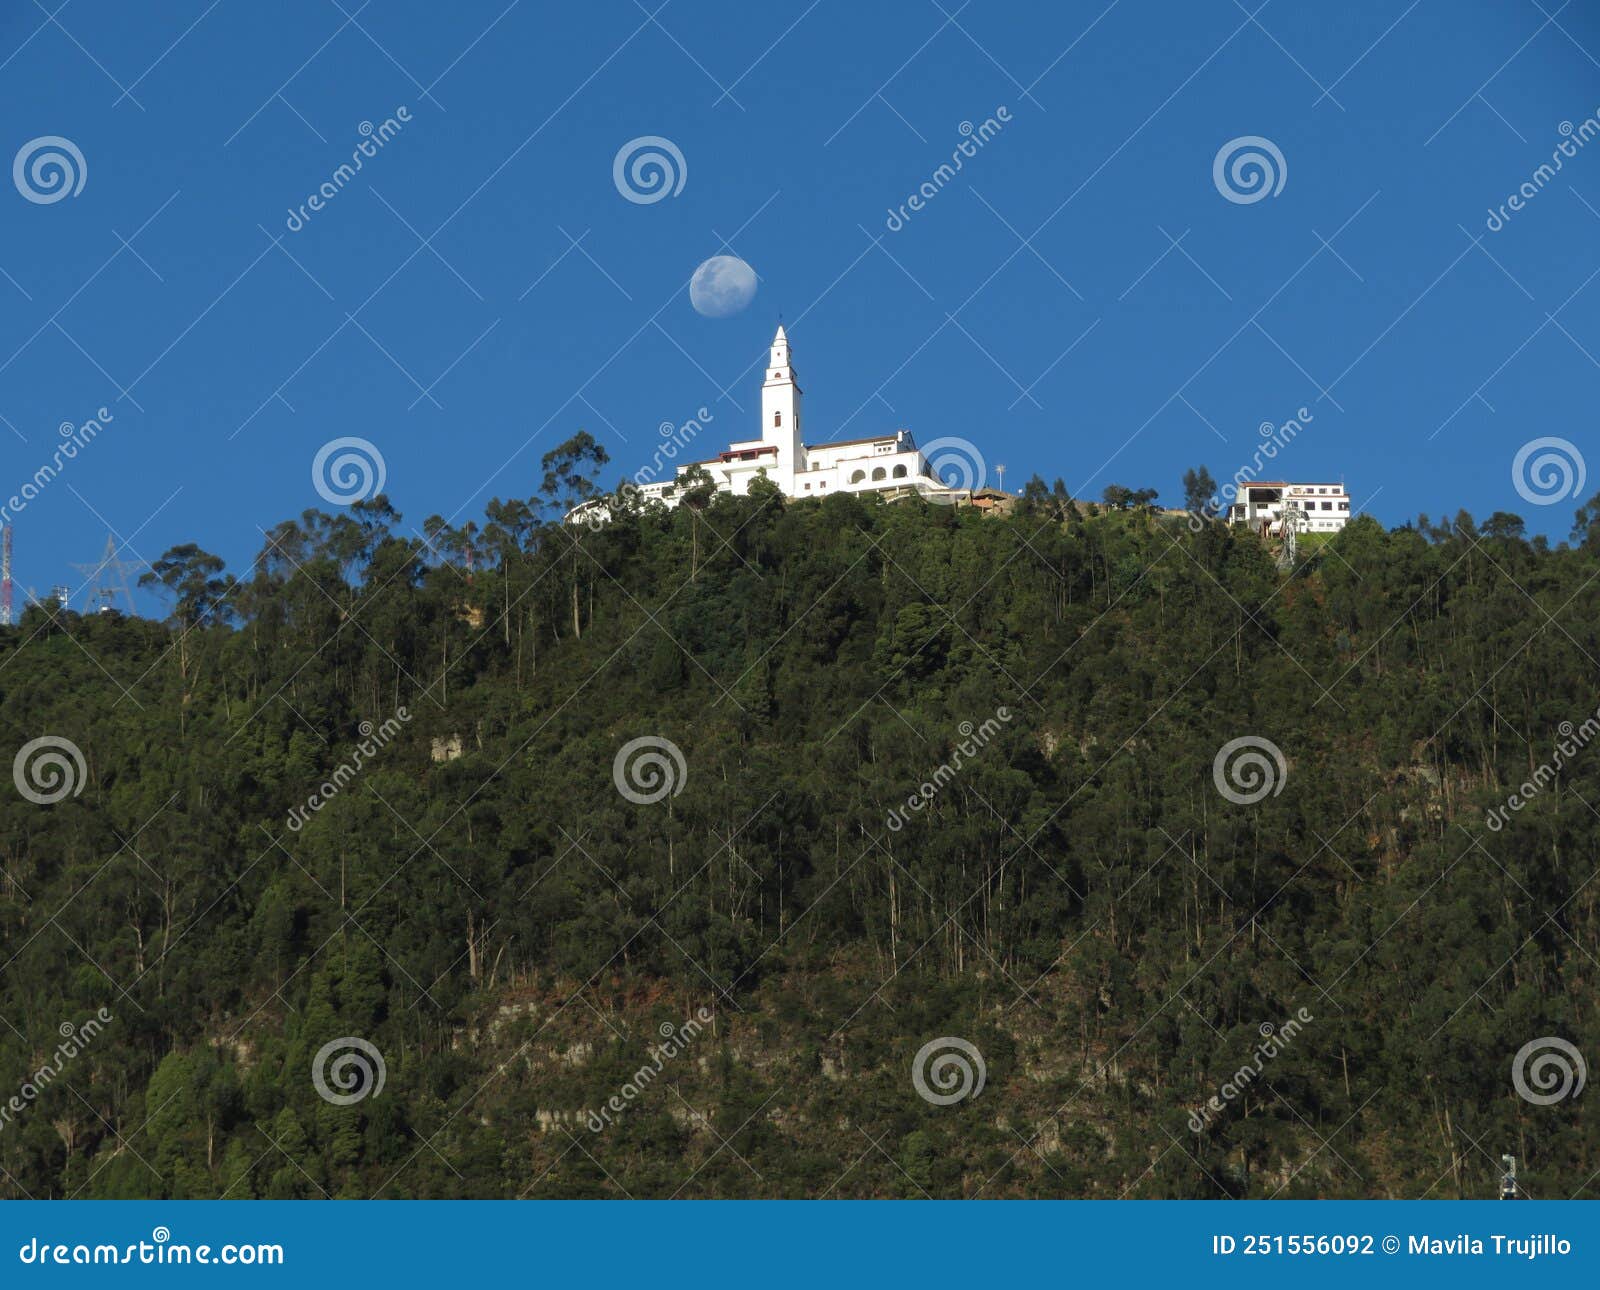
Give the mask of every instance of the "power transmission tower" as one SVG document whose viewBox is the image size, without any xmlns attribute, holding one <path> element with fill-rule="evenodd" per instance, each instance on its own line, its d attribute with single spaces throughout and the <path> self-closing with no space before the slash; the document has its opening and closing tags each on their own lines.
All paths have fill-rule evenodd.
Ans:
<svg viewBox="0 0 1600 1290">
<path fill-rule="evenodd" d="M 1283 540 L 1278 563 L 1281 569 L 1290 569 L 1296 565 L 1298 547 L 1297 538 L 1300 528 L 1307 523 L 1306 513 L 1298 505 L 1290 503 L 1281 510 L 1281 521 L 1283 532 Z"/>
<path fill-rule="evenodd" d="M 124 561 L 117 558 L 117 545 L 113 535 L 108 534 L 103 555 L 97 563 L 75 563 L 70 566 L 84 576 L 84 587 L 88 593 L 86 608 L 93 605 L 98 613 L 113 609 L 116 595 L 120 591 L 126 602 L 129 615 L 137 613 L 128 579 L 129 573 L 137 573 L 146 567 L 145 561 Z"/>
</svg>

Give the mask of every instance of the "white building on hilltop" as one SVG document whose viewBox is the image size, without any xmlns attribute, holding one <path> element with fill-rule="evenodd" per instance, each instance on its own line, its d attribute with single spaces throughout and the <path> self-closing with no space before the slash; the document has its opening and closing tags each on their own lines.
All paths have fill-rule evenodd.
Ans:
<svg viewBox="0 0 1600 1290">
<path fill-rule="evenodd" d="M 1248 526 L 1258 532 L 1280 533 L 1285 509 L 1297 508 L 1305 515 L 1300 532 L 1325 533 L 1340 531 L 1351 519 L 1350 497 L 1343 483 L 1319 483 L 1299 484 L 1280 481 L 1254 481 L 1239 486 L 1237 496 L 1228 513 L 1230 523 Z"/>
<path fill-rule="evenodd" d="M 773 340 L 761 394 L 761 437 L 731 444 L 714 458 L 678 464 L 673 480 L 631 484 L 625 489 L 637 502 L 674 508 L 680 503 L 682 475 L 696 465 L 707 472 L 718 491 L 746 495 L 752 482 L 764 476 L 788 498 L 824 498 L 832 494 L 873 492 L 902 496 L 917 493 L 931 501 L 950 502 L 967 498 L 970 487 L 954 488 L 935 475 L 907 429 L 867 438 L 812 444 L 803 442 L 803 393 L 796 379 L 788 337 L 780 324 Z M 594 522 L 608 515 L 615 499 L 600 498 L 576 507 L 567 519 Z M 969 445 L 962 464 L 965 485 L 981 486 L 982 465 Z"/>
</svg>

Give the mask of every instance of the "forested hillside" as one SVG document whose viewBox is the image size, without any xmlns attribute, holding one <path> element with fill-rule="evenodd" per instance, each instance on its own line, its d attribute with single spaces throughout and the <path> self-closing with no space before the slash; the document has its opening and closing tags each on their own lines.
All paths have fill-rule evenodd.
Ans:
<svg viewBox="0 0 1600 1290">
<path fill-rule="evenodd" d="M 1525 540 L 1514 517 L 1386 530 L 1364 518 L 1284 572 L 1257 538 L 1136 508 L 1093 515 L 1036 487 L 1012 516 L 866 499 L 703 498 L 668 515 L 623 515 L 596 529 L 552 524 L 583 463 L 555 470 L 546 501 L 495 503 L 474 526 L 404 521 L 382 499 L 280 525 L 237 581 L 199 547 L 175 548 L 152 571 L 172 621 L 33 610 L 0 636 L 0 749 L 54 736 L 82 753 L 68 792 L 0 793 L 0 1104 L 0 1195 L 48 1197 L 1092 1196 L 1490 1196 L 1505 1151 L 1534 1196 L 1596 1195 L 1600 1125 L 1593 1089 L 1541 1104 L 1518 1093 L 1512 1063 L 1529 1042 L 1552 1036 L 1600 1056 L 1600 753 L 1582 726 L 1600 707 L 1600 525 L 1559 548 Z M 912 1070 L 925 1044 L 957 1037 L 979 1056 L 984 1083 L 941 1105 L 955 1068 Z M 1223 793 L 1218 752 L 1246 736 L 1282 751 L 1228 770 L 1269 790 Z"/>
</svg>

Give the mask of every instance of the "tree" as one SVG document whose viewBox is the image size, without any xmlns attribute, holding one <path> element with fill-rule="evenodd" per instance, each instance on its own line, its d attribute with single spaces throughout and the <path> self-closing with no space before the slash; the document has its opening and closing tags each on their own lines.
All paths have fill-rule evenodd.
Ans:
<svg viewBox="0 0 1600 1290">
<path fill-rule="evenodd" d="M 765 468 L 762 468 L 750 482 L 747 495 L 760 501 L 768 511 L 782 511 L 784 504 L 784 498 L 781 490 L 767 475 Z"/>
<path fill-rule="evenodd" d="M 686 473 L 687 507 L 579 529 L 538 520 L 539 498 L 422 526 L 439 562 L 375 505 L 280 524 L 224 626 L 205 603 L 225 576 L 199 548 L 171 550 L 153 573 L 184 607 L 171 628 L 119 615 L 34 615 L 1 635 L 0 749 L 56 733 L 83 754 L 83 791 L 52 805 L 0 794 L 0 1085 L 30 1102 L 0 1127 L 0 1196 L 393 1196 L 895 1194 L 1267 1195 L 1293 1159 L 1301 1193 L 1492 1192 L 1493 1172 L 1462 1131 L 1535 1153 L 1551 1193 L 1580 1192 L 1593 1172 L 1597 1129 L 1580 1100 L 1532 1108 L 1509 1087 L 1512 1056 L 1540 1034 L 1600 1053 L 1592 946 L 1600 941 L 1592 858 L 1600 849 L 1600 751 L 1576 748 L 1592 730 L 1600 500 L 1580 514 L 1578 543 L 1547 550 L 1509 513 L 1394 529 L 1357 517 L 1330 552 L 1283 572 L 1253 534 L 1113 515 L 1045 522 L 1071 507 L 1064 490 L 1023 489 L 1036 513 L 1001 516 L 842 494 L 781 508 L 772 492 L 716 493 L 704 468 Z M 988 1080 L 977 1100 L 935 1109 L 916 1095 L 906 1060 L 940 1034 L 980 1049 Z M 349 1105 L 319 1097 L 312 1066 L 327 1046 L 374 1059 Z M 609 1104 L 672 1033 L 680 1050 L 602 1132 L 573 1118 Z M 1182 1122 L 1251 1061 L 1273 1021 L 1272 1065 L 1193 1132 Z M 1329 1158 L 1312 1128 L 1368 1106 L 1342 1130 L 1360 1174 Z M 61 1062 L 57 1044 L 103 1006 L 116 1017 Z M 1048 1114 L 1074 1087 L 1094 1072 L 1093 1114 Z M 188 685 L 164 666 L 187 614 Z M 1221 790 L 1247 788 L 1251 758 L 1274 790 L 1243 804 Z M 1283 1024 L 1305 1004 L 1317 1022 L 1290 1041 Z M 499 611 L 511 630 L 468 622 L 463 608 Z M 854 1124 L 890 1130 L 866 1158 Z M 682 1028 L 704 1005 L 718 1014 L 699 1037 Z M 1219 746 L 1249 734 L 1237 762 L 1220 763 Z M 1126 488 L 1120 506 L 1150 505 L 1154 490 Z"/>
<path fill-rule="evenodd" d="M 681 495 L 681 506 L 689 510 L 691 527 L 691 557 L 690 578 L 692 582 L 697 576 L 699 565 L 699 530 L 702 513 L 717 494 L 715 481 L 701 463 L 693 463 L 677 476 L 677 486 Z"/>
<path fill-rule="evenodd" d="M 608 452 L 586 431 L 581 431 L 542 457 L 541 468 L 544 472 L 540 492 L 557 519 L 561 518 L 575 506 L 594 497 L 597 492 L 593 479 L 610 460 Z"/>
<path fill-rule="evenodd" d="M 223 578 L 224 561 L 195 544 L 187 543 L 169 549 L 138 580 L 141 587 L 156 585 L 162 586 L 175 601 L 174 618 L 179 628 L 177 656 L 181 681 L 187 686 L 190 660 L 189 635 L 204 624 L 225 624 L 235 613 L 227 601 L 236 588 L 236 580 L 230 575 Z"/>
<path fill-rule="evenodd" d="M 1573 526 L 1570 537 L 1573 542 L 1583 544 L 1587 550 L 1600 550 L 1600 493 L 1596 493 L 1575 513 Z"/>
<path fill-rule="evenodd" d="M 226 623 L 235 612 L 226 602 L 235 587 L 233 576 L 221 577 L 224 561 L 190 542 L 168 549 L 138 580 L 141 587 L 160 585 L 175 599 L 175 616 L 182 628 L 189 629 L 206 622 Z"/>
<path fill-rule="evenodd" d="M 592 479 L 609 460 L 609 456 L 587 431 L 581 431 L 542 457 L 541 464 L 544 474 L 540 492 L 545 499 L 545 507 L 558 522 L 564 520 L 574 507 L 596 496 L 598 491 Z M 565 535 L 569 543 L 571 611 L 574 638 L 582 636 L 582 618 L 580 602 L 580 586 L 585 558 L 583 525 L 565 526 Z"/>
<path fill-rule="evenodd" d="M 1509 540 L 1521 540 L 1525 535 L 1526 525 L 1522 517 L 1509 512 L 1495 511 L 1483 524 L 1482 531 L 1484 536 L 1492 539 Z"/>
<path fill-rule="evenodd" d="M 1204 464 L 1196 468 L 1186 469 L 1182 479 L 1185 509 L 1195 515 L 1213 519 L 1217 513 L 1217 486 L 1209 470 Z"/>
<path fill-rule="evenodd" d="M 717 490 L 715 481 L 701 463 L 692 463 L 677 476 L 676 486 L 680 494 L 681 503 L 695 509 L 703 509 L 716 494 Z"/>
</svg>

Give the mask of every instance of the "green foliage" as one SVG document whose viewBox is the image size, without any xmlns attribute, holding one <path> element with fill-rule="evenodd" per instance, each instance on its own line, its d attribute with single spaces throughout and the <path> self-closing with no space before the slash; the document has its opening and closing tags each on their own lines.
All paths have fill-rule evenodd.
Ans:
<svg viewBox="0 0 1600 1290">
<path fill-rule="evenodd" d="M 1491 1194 L 1499 1151 L 1513 1150 L 1537 1195 L 1592 1188 L 1594 1102 L 1533 1107 L 1511 1089 L 1510 1059 L 1530 1038 L 1561 1034 L 1596 1061 L 1600 751 L 1581 751 L 1498 830 L 1483 821 L 1595 707 L 1594 659 L 1600 656 L 1600 507 L 1580 511 L 1573 549 L 1526 541 L 1516 516 L 1387 531 L 1359 519 L 1284 578 L 1254 537 L 1149 515 L 1153 490 L 1107 490 L 1112 512 L 1085 520 L 1063 488 L 1030 479 L 1011 518 L 843 494 L 820 502 L 718 495 L 693 476 L 686 508 L 619 516 L 595 532 L 537 521 L 587 497 L 604 451 L 582 435 L 546 457 L 543 499 L 490 503 L 481 526 L 431 519 L 416 538 L 384 499 L 277 525 L 244 582 L 190 543 L 151 570 L 176 599 L 173 624 L 35 610 L 0 636 L 0 749 L 50 732 L 84 750 L 83 792 L 49 806 L 0 796 L 0 1096 L 21 1087 L 56 1048 L 59 1025 L 108 1008 L 116 1017 L 0 1134 L 0 1191 L 38 1196 L 1373 1195 Z M 912 1088 L 912 1055 L 936 1036 L 962 1036 L 984 1053 L 988 1082 L 979 1098 L 936 1108 Z M 1289 761 L 1283 791 L 1242 807 L 1216 792 L 1212 758 L 1238 735 L 1270 738 Z M 324 1046 L 355 1036 L 384 1054 L 384 1089 L 346 1106 L 318 1096 L 311 1070 Z M 641 736 L 672 740 L 688 768 L 678 792 L 642 805 L 617 792 L 612 761 Z M 662 1032 L 702 1007 L 717 1020 L 599 1132 L 584 1120 L 648 1062 Z M 1187 1119 L 1250 1059 L 1262 1032 L 1304 1009 L 1315 1018 L 1197 1135 Z"/>
</svg>

